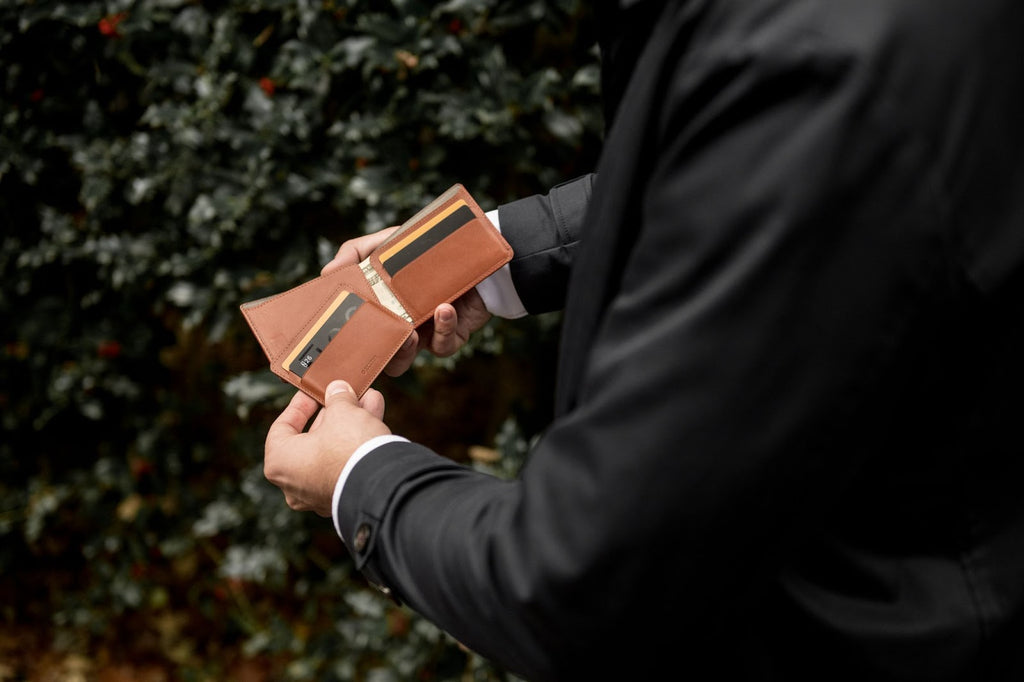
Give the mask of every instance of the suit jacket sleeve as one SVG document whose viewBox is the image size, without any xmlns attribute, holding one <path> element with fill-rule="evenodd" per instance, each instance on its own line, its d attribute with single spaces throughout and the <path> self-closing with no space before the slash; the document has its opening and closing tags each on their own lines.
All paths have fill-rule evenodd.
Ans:
<svg viewBox="0 0 1024 682">
<path fill-rule="evenodd" d="M 591 173 L 554 187 L 547 195 L 535 195 L 499 207 L 499 218 L 503 235 L 512 247 L 515 254 L 510 264 L 510 270 L 516 290 L 527 311 L 534 314 L 562 309 L 573 257 L 577 248 L 594 177 Z"/>
<path fill-rule="evenodd" d="M 339 505 L 339 522 L 346 538 L 365 538 L 353 551 L 357 566 L 467 646 L 531 679 L 581 679 L 587 672 L 609 679 L 626 671 L 602 669 L 602 652 L 643 651 L 677 648 L 682 662 L 719 648 L 749 621 L 743 596 L 758 589 L 781 553 L 803 542 L 839 498 L 851 505 L 847 514 L 885 534 L 912 529 L 920 509 L 877 519 L 877 499 L 842 494 L 867 463 L 907 466 L 906 480 L 915 483 L 948 446 L 939 430 L 953 406 L 941 403 L 944 328 L 969 297 L 940 194 L 946 157 L 933 141 L 971 139 L 935 113 L 951 89 L 914 60 L 941 52 L 925 41 L 928 31 L 890 32 L 902 42 L 885 45 L 875 15 L 860 21 L 861 3 L 840 3 L 854 17 L 808 28 L 799 13 L 814 5 L 795 3 L 771 31 L 751 21 L 726 24 L 723 42 L 665 20 L 649 43 L 643 78 L 651 79 L 647 119 L 634 119 L 647 91 L 635 86 L 607 138 L 587 218 L 587 239 L 577 246 L 574 278 L 589 261 L 587 249 L 601 228 L 629 231 L 609 295 L 591 337 L 567 336 L 566 351 L 586 358 L 572 409 L 550 425 L 518 479 L 504 482 L 461 467 L 416 444 L 394 443 L 354 467 Z M 514 271 L 528 308 L 557 303 L 548 293 L 565 287 L 533 282 L 564 282 L 570 236 L 558 233 L 556 200 L 517 206 L 549 229 L 535 246 L 511 231 L 520 263 Z M 605 226 L 616 192 L 627 185 L 630 213 Z M 683 59 L 657 60 L 657 49 L 673 55 L 683 34 L 702 41 Z M 766 18 L 756 3 L 708 3 L 717 9 Z M 897 545 L 929 540 L 927 522 L 922 533 L 901 533 Z M 573 280 L 569 300 L 585 302 L 587 282 Z M 895 490 L 878 493 L 894 510 L 903 500 Z M 627 155 L 639 149 L 648 155 L 630 170 Z M 757 40 L 743 41 L 746 26 L 758 27 Z M 943 74 L 964 74 L 953 57 Z M 566 308 L 566 329 L 573 329 L 573 303 Z M 620 136 L 641 135 L 636 145 Z"/>
</svg>

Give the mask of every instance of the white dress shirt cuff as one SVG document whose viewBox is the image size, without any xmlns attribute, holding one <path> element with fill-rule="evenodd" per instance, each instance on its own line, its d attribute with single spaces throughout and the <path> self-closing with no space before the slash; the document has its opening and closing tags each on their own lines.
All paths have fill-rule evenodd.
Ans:
<svg viewBox="0 0 1024 682">
<path fill-rule="evenodd" d="M 336 483 L 332 498 L 332 518 L 336 532 L 344 543 L 344 538 L 340 526 L 338 515 L 338 507 L 345 482 L 355 465 L 365 456 L 384 444 L 395 442 L 409 442 L 406 438 L 392 434 L 388 434 L 375 437 L 367 441 L 357 448 L 345 465 Z"/>
<path fill-rule="evenodd" d="M 516 291 L 511 277 L 509 265 L 507 264 L 478 284 L 476 288 L 484 302 L 487 309 L 492 315 L 507 319 L 513 319 L 522 317 L 528 314 Z M 497 208 L 486 213 L 486 216 L 501 233 Z"/>
</svg>

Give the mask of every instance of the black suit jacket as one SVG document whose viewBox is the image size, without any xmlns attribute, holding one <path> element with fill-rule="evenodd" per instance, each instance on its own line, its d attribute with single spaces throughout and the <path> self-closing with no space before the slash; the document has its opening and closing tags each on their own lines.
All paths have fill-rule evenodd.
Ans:
<svg viewBox="0 0 1024 682">
<path fill-rule="evenodd" d="M 501 208 L 501 227 L 516 251 L 512 275 L 530 311 L 565 306 L 557 414 L 517 481 L 499 481 L 468 470 L 413 444 L 392 444 L 355 466 L 339 506 L 341 526 L 361 570 L 470 647 L 530 679 L 695 679 L 1024 680 L 1024 277 L 1024 5 L 1014 0 L 636 1 L 599 4 L 610 125 L 597 175 Z"/>
</svg>

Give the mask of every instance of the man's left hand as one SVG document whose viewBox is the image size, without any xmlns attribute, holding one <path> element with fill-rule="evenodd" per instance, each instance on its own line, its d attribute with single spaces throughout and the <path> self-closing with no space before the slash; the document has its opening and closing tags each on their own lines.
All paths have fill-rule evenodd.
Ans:
<svg viewBox="0 0 1024 682">
<path fill-rule="evenodd" d="M 318 403 L 300 390 L 269 428 L 265 446 L 264 474 L 268 480 L 283 491 L 288 505 L 296 511 L 313 511 L 324 517 L 330 517 L 334 487 L 347 461 L 358 447 L 373 437 L 390 434 L 390 430 L 382 421 L 385 406 L 383 396 L 371 388 L 359 399 L 345 381 L 334 381 L 327 387 L 325 405 L 317 415 Z M 315 414 L 315 419 L 307 432 L 305 426 Z"/>
</svg>

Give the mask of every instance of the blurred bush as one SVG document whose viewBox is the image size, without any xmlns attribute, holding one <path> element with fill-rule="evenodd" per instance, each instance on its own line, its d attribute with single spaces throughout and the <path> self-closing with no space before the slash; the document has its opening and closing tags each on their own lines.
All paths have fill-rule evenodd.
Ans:
<svg viewBox="0 0 1024 682">
<path fill-rule="evenodd" d="M 501 679 L 506 677 L 412 614 L 377 596 L 353 569 L 328 520 L 291 512 L 261 474 L 265 428 L 293 391 L 273 376 L 237 309 L 241 302 L 286 289 L 316 275 L 343 239 L 400 222 L 456 181 L 464 183 L 486 210 L 590 170 L 600 142 L 597 60 L 588 8 L 576 0 L 136 0 L 0 0 L 0 334 L 0 624 L 41 650 L 65 652 L 94 674 L 98 666 L 147 661 L 184 679 L 285 679 Z M 558 319 L 492 323 L 458 357 L 442 363 L 423 358 L 405 378 L 382 379 L 392 428 L 473 465 L 511 476 L 549 410 L 550 356 Z M 29 678 L 34 651 L 8 646 L 0 677 Z"/>
</svg>

